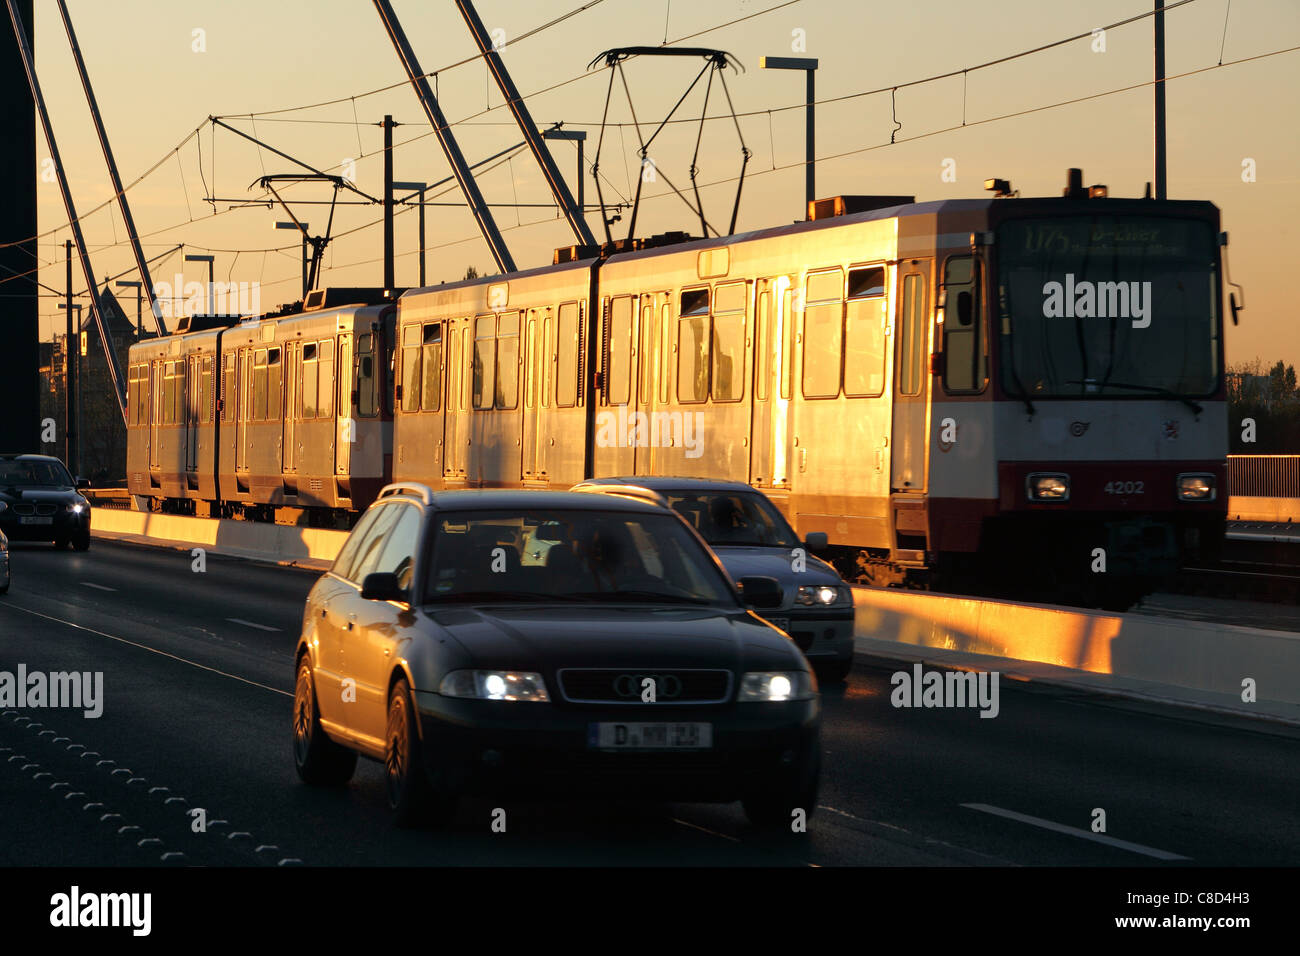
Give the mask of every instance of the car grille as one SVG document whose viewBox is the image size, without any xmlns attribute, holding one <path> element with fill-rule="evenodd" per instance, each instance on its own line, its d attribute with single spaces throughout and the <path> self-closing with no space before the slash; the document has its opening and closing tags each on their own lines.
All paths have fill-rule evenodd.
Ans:
<svg viewBox="0 0 1300 956">
<path fill-rule="evenodd" d="M 50 504 L 42 504 L 36 505 L 29 503 L 18 503 L 13 506 L 14 513 L 19 516 L 30 516 L 35 515 L 48 516 L 55 515 L 58 506 Z"/>
<path fill-rule="evenodd" d="M 566 701 L 580 703 L 601 703 L 642 704 L 641 693 L 644 678 L 654 678 L 656 682 L 656 703 L 691 704 L 722 703 L 731 698 L 731 671 L 716 669 L 663 669 L 643 667 L 633 669 L 561 669 L 558 673 L 561 692 Z"/>
</svg>

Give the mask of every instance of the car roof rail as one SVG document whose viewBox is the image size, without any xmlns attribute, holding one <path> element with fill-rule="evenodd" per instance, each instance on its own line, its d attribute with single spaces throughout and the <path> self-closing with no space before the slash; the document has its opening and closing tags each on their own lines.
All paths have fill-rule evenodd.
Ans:
<svg viewBox="0 0 1300 956">
<path fill-rule="evenodd" d="M 419 497 L 425 505 L 431 506 L 433 502 L 433 491 L 426 485 L 414 482 L 396 482 L 385 486 L 379 493 L 377 500 L 403 493 L 413 494 Z"/>
<path fill-rule="evenodd" d="M 658 491 L 639 485 L 617 483 L 585 482 L 574 486 L 570 491 L 618 495 L 635 498 L 667 508 L 669 504 L 665 496 Z"/>
</svg>

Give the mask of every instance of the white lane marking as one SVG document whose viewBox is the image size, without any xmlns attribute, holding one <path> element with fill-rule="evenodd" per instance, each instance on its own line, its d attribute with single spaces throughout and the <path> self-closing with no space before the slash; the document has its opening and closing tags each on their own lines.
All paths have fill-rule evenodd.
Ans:
<svg viewBox="0 0 1300 956">
<path fill-rule="evenodd" d="M 108 592 L 116 592 L 118 589 L 89 582 L 84 581 L 80 583 L 84 586 L 95 589 Z"/>
<path fill-rule="evenodd" d="M 11 602 L 0 602 L 0 609 L 11 609 L 102 637 L 162 656 L 187 665 L 291 698 L 294 694 L 169 653 L 128 639 L 16 605 Z"/>
<path fill-rule="evenodd" d="M 1007 810 L 990 805 L 974 803 L 963 803 L 963 807 L 998 816 L 1046 829 L 1052 831 L 1089 840 L 1117 848 L 1167 861 L 1187 860 L 1191 858 L 1111 837 L 1079 828 L 1067 826 L 1052 821 Z"/>
<path fill-rule="evenodd" d="M 249 627 L 270 632 L 280 632 L 279 628 L 267 626 L 237 618 L 226 618 L 227 621 Z"/>
</svg>

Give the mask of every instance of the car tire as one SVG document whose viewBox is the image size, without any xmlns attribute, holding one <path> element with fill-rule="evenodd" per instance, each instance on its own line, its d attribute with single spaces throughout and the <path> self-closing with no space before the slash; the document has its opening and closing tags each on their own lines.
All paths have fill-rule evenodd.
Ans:
<svg viewBox="0 0 1300 956">
<path fill-rule="evenodd" d="M 357 754 L 329 739 L 321 726 L 312 670 L 308 659 L 304 656 L 299 665 L 295 691 L 293 731 L 293 745 L 296 770 L 300 778 L 309 785 L 322 786 L 339 786 L 348 782 L 354 774 L 357 761 Z"/>
<path fill-rule="evenodd" d="M 88 529 L 75 535 L 72 539 L 72 544 L 75 550 L 79 552 L 85 552 L 89 550 L 91 542 L 91 537 Z"/>
<path fill-rule="evenodd" d="M 390 693 L 385 741 L 385 782 L 389 805 L 398 827 L 411 828 L 431 823 L 440 824 L 448 822 L 454 813 L 456 802 L 455 796 L 435 792 L 426 774 L 417 723 L 418 719 L 408 681 L 404 677 L 397 680 Z"/>
<path fill-rule="evenodd" d="M 849 657 L 818 666 L 816 672 L 820 682 L 826 684 L 837 684 L 846 680 L 853 667 L 853 658 L 851 654 Z"/>
<path fill-rule="evenodd" d="M 794 810 L 803 810 L 803 821 L 811 820 L 816 809 L 820 772 L 820 742 L 814 740 L 809 753 L 804 757 L 803 765 L 798 771 L 759 793 L 750 795 L 741 801 L 747 818 L 754 827 L 765 830 L 789 830 L 795 818 Z"/>
</svg>

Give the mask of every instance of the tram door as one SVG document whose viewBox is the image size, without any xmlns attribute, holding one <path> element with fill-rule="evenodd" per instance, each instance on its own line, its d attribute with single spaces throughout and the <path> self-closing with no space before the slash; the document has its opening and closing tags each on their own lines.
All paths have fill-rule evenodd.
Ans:
<svg viewBox="0 0 1300 956">
<path fill-rule="evenodd" d="M 751 428 L 749 480 L 756 486 L 766 488 L 788 488 L 792 416 L 790 407 L 793 352 L 792 280 L 783 276 L 757 280 L 755 294 L 753 414 Z"/>
<path fill-rule="evenodd" d="M 548 433 L 547 416 L 550 404 L 548 389 L 552 364 L 550 357 L 553 353 L 553 321 L 550 308 L 527 310 L 524 335 L 524 410 L 522 432 L 523 453 L 522 474 L 525 484 L 544 479 L 546 469 L 545 438 Z"/>
<path fill-rule="evenodd" d="M 331 388 L 335 391 L 336 426 L 335 447 L 335 474 L 342 476 L 349 476 L 351 468 L 351 452 L 358 437 L 356 433 L 357 425 L 352 406 L 352 356 L 353 334 L 349 332 L 338 335 L 338 353 L 334 378 Z"/>
<path fill-rule="evenodd" d="M 241 349 L 238 354 L 237 383 L 238 405 L 236 423 L 236 458 L 235 469 L 237 473 L 248 473 L 248 427 L 251 399 L 251 349 Z"/>
<path fill-rule="evenodd" d="M 660 373 L 661 350 L 658 338 L 667 332 L 658 320 L 663 306 L 669 298 L 667 293 L 641 295 L 638 311 L 633 364 L 635 371 L 635 410 L 645 416 L 638 425 L 634 422 L 633 427 L 635 443 L 632 451 L 634 459 L 632 473 L 638 475 L 653 474 L 654 449 L 651 440 L 650 425 L 653 420 L 657 380 Z"/>
<path fill-rule="evenodd" d="M 899 264 L 899 302 L 895 340 L 895 370 L 893 386 L 891 489 L 895 494 L 923 493 L 926 489 L 927 421 L 931 377 L 929 373 L 930 335 L 930 312 L 928 298 L 930 286 L 930 259 L 904 261 Z"/>
<path fill-rule="evenodd" d="M 152 369 L 151 408 L 149 450 L 149 463 L 151 471 L 157 471 L 160 466 L 160 450 L 159 427 L 162 418 L 163 388 L 164 381 L 163 377 L 164 363 L 154 361 Z"/>
<path fill-rule="evenodd" d="M 284 345 L 285 391 L 285 403 L 282 428 L 283 472 L 287 474 L 296 474 L 299 456 L 296 440 L 296 427 L 298 418 L 301 413 L 301 398 L 299 385 L 301 374 L 301 343 L 291 342 Z"/>
<path fill-rule="evenodd" d="M 467 450 L 469 438 L 467 399 L 468 388 L 467 373 L 472 347 L 469 318 L 450 320 L 447 327 L 446 399 L 444 405 L 444 479 L 456 483 L 463 482 L 467 476 Z"/>
<path fill-rule="evenodd" d="M 192 474 L 197 471 L 199 438 L 198 433 L 201 418 L 202 356 L 189 356 L 188 361 L 188 373 L 185 378 L 184 393 L 186 397 L 184 413 L 185 429 L 185 471 Z"/>
</svg>

